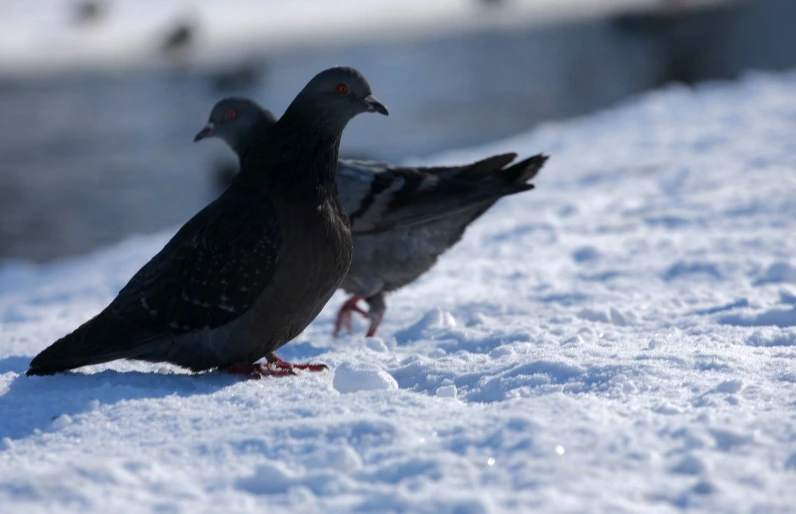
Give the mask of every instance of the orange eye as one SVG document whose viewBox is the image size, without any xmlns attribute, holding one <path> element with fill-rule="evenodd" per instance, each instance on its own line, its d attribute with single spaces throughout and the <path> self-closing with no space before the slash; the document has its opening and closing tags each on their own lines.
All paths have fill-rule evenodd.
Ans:
<svg viewBox="0 0 796 514">
<path fill-rule="evenodd" d="M 349 88 L 347 84 L 343 83 L 339 84 L 338 84 L 336 88 L 336 92 L 341 95 L 345 95 L 349 93 Z"/>
<path fill-rule="evenodd" d="M 226 111 L 224 115 L 224 119 L 225 121 L 229 121 L 234 119 L 238 116 L 238 112 L 234 109 L 230 109 Z"/>
</svg>

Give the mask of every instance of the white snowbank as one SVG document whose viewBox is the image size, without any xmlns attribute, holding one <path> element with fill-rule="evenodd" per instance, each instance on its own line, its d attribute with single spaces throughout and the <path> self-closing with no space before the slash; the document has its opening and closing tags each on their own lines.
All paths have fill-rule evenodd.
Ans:
<svg viewBox="0 0 796 514">
<path fill-rule="evenodd" d="M 300 338 L 279 351 L 285 360 L 328 362 L 331 372 L 249 382 L 213 373 L 196 375 L 168 366 L 118 362 L 51 377 L 23 377 L 30 357 L 103 307 L 130 276 L 169 236 L 141 237 L 77 260 L 43 267 L 18 264 L 0 269 L 0 510 L 12 512 L 302 512 L 667 512 L 686 509 L 699 512 L 788 511 L 796 502 L 796 414 L 796 286 L 792 277 L 796 262 L 796 74 L 780 76 L 751 76 L 739 83 L 663 90 L 585 119 L 554 124 L 488 146 L 440 155 L 435 162 L 459 162 L 505 151 L 552 154 L 533 192 L 503 200 L 477 223 L 429 275 L 392 296 L 379 338 L 331 339 L 333 316 L 344 296 L 338 294 Z"/>
</svg>

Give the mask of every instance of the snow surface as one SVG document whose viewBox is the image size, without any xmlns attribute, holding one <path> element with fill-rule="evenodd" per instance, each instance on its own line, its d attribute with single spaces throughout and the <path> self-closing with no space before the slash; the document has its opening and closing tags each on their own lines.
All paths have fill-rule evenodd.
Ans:
<svg viewBox="0 0 796 514">
<path fill-rule="evenodd" d="M 0 267 L 0 512 L 425 512 L 432 513 L 535 512 L 793 512 L 796 507 L 796 116 L 796 73 L 778 76 L 751 75 L 737 84 L 714 84 L 692 90 L 675 86 L 581 120 L 551 124 L 502 142 L 438 156 L 434 162 L 463 162 L 497 152 L 548 153 L 552 156 L 532 192 L 500 201 L 423 279 L 391 296 L 380 338 L 331 339 L 333 315 L 344 296 L 338 294 L 304 334 L 279 352 L 286 360 L 327 362 L 330 372 L 251 381 L 213 373 L 194 375 L 170 366 L 117 362 L 50 377 L 23 377 L 29 358 L 107 304 L 132 273 L 163 245 L 170 234 L 136 238 L 86 257 L 41 267 L 12 262 Z"/>
</svg>

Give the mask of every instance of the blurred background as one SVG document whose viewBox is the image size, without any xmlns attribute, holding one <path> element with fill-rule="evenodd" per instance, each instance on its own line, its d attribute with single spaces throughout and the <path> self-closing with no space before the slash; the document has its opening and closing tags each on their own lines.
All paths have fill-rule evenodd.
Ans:
<svg viewBox="0 0 796 514">
<path fill-rule="evenodd" d="M 486 143 L 530 129 L 540 122 L 571 117 L 609 106 L 631 95 L 674 82 L 690 85 L 706 80 L 731 79 L 751 69 L 778 70 L 796 66 L 796 2 L 788 0 L 337 0 L 3 0 L 0 4 L 0 192 L 0 260 L 43 261 L 80 254 L 127 237 L 178 226 L 220 192 L 238 164 L 220 141 L 192 143 L 193 136 L 204 124 L 214 102 L 227 95 L 249 95 L 279 115 L 302 86 L 319 70 L 339 63 L 358 67 L 368 78 L 376 95 L 390 108 L 390 118 L 361 116 L 353 121 L 344 135 L 341 156 L 406 162 L 444 150 Z"/>
</svg>

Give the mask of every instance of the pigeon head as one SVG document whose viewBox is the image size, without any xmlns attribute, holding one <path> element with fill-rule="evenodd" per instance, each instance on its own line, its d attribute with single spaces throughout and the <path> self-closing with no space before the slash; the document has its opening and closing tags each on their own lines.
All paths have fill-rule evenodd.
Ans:
<svg viewBox="0 0 796 514">
<path fill-rule="evenodd" d="M 208 138 L 215 137 L 220 138 L 239 154 L 243 154 L 253 131 L 270 127 L 276 123 L 276 119 L 272 113 L 262 107 L 252 100 L 240 97 L 230 97 L 217 102 L 212 110 L 207 124 L 194 138 L 195 142 Z"/>
<path fill-rule="evenodd" d="M 354 68 L 346 67 L 334 67 L 321 72 L 314 77 L 297 96 L 284 115 L 283 119 L 301 118 L 305 119 L 310 118 L 317 122 L 341 130 L 354 117 L 361 113 L 372 112 L 388 115 L 388 109 L 374 97 L 368 83 L 362 74 Z"/>
</svg>

